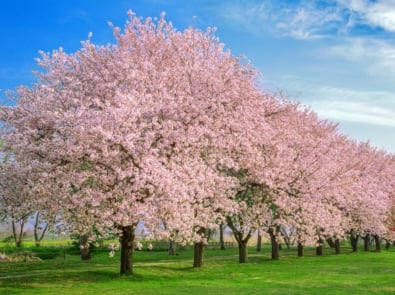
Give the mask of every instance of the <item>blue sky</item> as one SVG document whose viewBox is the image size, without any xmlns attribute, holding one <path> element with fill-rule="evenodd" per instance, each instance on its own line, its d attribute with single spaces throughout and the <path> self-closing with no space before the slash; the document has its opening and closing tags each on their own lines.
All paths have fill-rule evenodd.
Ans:
<svg viewBox="0 0 395 295">
<path fill-rule="evenodd" d="M 351 138 L 363 141 L 369 140 L 373 145 L 395 153 L 395 0 L 337 0 L 329 1 L 233 0 L 193 0 L 187 1 L 177 0 L 114 0 L 110 1 L 78 0 L 57 1 L 45 0 L 36 1 L 2 0 L 0 12 L 0 37 L 2 41 L 0 48 L 0 91 L 12 89 L 21 84 L 30 84 L 35 80 L 31 70 L 36 68 L 34 59 L 39 56 L 38 50 L 49 51 L 62 47 L 67 52 L 73 52 L 80 47 L 80 41 L 87 39 L 89 32 L 93 33 L 92 42 L 103 44 L 114 42 L 108 21 L 122 28 L 127 18 L 126 11 L 132 9 L 139 17 L 159 16 L 162 11 L 178 30 L 182 30 L 191 25 L 201 29 L 216 27 L 218 38 L 236 55 L 245 55 L 261 72 L 264 87 L 271 92 L 281 90 L 292 98 L 314 109 L 319 116 L 339 123 L 340 130 Z M 0 98 L 5 99 L 2 92 Z"/>
</svg>

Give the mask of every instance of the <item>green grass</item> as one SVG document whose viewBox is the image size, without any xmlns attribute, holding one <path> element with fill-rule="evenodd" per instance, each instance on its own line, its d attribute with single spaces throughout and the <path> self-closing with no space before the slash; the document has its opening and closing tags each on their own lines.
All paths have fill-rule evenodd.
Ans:
<svg viewBox="0 0 395 295">
<path fill-rule="evenodd" d="M 78 256 L 71 255 L 41 262 L 15 263 L 0 263 L 0 294 L 135 294 L 221 294 L 225 295 L 236 294 L 389 294 L 395 294 L 395 251 L 349 253 L 349 248 L 342 251 L 347 254 L 333 255 L 331 249 L 326 249 L 324 256 L 316 257 L 312 250 L 306 252 L 305 257 L 297 258 L 294 250 L 283 250 L 279 261 L 269 260 L 269 251 L 266 246 L 261 253 L 250 250 L 249 264 L 237 264 L 237 249 L 217 250 L 206 250 L 204 267 L 200 269 L 192 269 L 192 250 L 179 252 L 179 256 L 169 257 L 166 252 L 136 252 L 134 274 L 129 276 L 118 275 L 119 257 L 108 258 L 108 253 L 94 253 L 91 261 L 81 261 Z"/>
</svg>

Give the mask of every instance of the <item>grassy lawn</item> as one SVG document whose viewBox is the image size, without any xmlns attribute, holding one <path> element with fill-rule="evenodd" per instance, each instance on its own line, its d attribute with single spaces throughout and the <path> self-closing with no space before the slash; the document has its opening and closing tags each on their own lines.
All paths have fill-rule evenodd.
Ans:
<svg viewBox="0 0 395 295">
<path fill-rule="evenodd" d="M 91 261 L 81 261 L 79 257 L 74 255 L 38 262 L 0 263 L 0 294 L 127 294 L 221 294 L 225 295 L 236 294 L 384 294 L 395 294 L 395 251 L 349 253 L 349 248 L 342 251 L 346 254 L 334 255 L 331 249 L 326 249 L 324 256 L 316 257 L 312 251 L 306 251 L 305 257 L 297 258 L 294 250 L 283 250 L 279 261 L 269 260 L 269 248 L 264 248 L 262 252 L 258 253 L 251 249 L 249 263 L 245 264 L 237 264 L 237 249 L 217 250 L 206 250 L 204 267 L 200 269 L 192 269 L 192 251 L 181 251 L 178 256 L 171 257 L 165 252 L 136 252 L 134 275 L 121 277 L 118 273 L 118 256 L 109 259 L 108 253 L 95 253 Z"/>
</svg>

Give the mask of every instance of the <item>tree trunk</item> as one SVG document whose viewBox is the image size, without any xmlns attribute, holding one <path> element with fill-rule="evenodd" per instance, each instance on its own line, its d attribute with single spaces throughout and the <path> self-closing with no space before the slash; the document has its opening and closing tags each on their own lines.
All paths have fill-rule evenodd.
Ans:
<svg viewBox="0 0 395 295">
<path fill-rule="evenodd" d="M 353 232 L 352 232 L 350 236 L 350 240 L 352 249 L 353 252 L 357 252 L 358 250 L 358 245 L 359 235 L 358 235 Z"/>
<path fill-rule="evenodd" d="M 34 232 L 35 243 L 36 247 L 39 247 L 42 240 L 45 235 L 46 232 L 49 226 L 47 222 L 45 226 L 43 230 L 42 228 L 41 234 L 39 234 L 39 212 L 37 212 L 35 217 Z"/>
<path fill-rule="evenodd" d="M 323 240 L 320 238 L 318 241 L 318 246 L 316 248 L 316 255 L 318 256 L 322 256 L 323 254 Z"/>
<path fill-rule="evenodd" d="M 121 228 L 122 232 L 122 236 L 120 238 L 121 249 L 120 274 L 123 275 L 132 274 L 133 272 L 133 245 L 135 236 L 134 231 L 135 227 L 132 225 L 128 226 L 122 226 Z"/>
<path fill-rule="evenodd" d="M 340 254 L 340 241 L 339 239 L 335 239 L 334 244 L 335 252 L 336 254 Z"/>
<path fill-rule="evenodd" d="M 391 246 L 391 242 L 387 239 L 384 241 L 386 242 L 385 245 L 386 250 L 388 250 Z"/>
<path fill-rule="evenodd" d="M 330 237 L 326 239 L 327 242 L 330 247 L 331 248 L 335 248 L 336 246 L 334 241 L 333 238 Z"/>
<path fill-rule="evenodd" d="M 17 248 L 23 247 L 22 246 L 23 242 L 23 233 L 25 221 L 24 219 L 19 220 L 20 224 L 19 232 L 18 233 L 16 223 L 14 219 L 12 219 L 12 228 L 15 244 Z"/>
<path fill-rule="evenodd" d="M 195 242 L 194 245 L 194 258 L 193 267 L 196 268 L 201 268 L 203 265 L 204 244 L 202 241 L 200 242 Z M 206 232 L 206 229 L 204 228 L 200 228 L 197 233 L 203 238 Z"/>
<path fill-rule="evenodd" d="M 316 255 L 318 256 L 322 256 L 323 254 L 323 246 L 321 245 L 319 246 L 317 246 L 316 249 Z"/>
<path fill-rule="evenodd" d="M 239 252 L 239 263 L 244 263 L 248 262 L 248 253 L 247 244 L 253 233 L 254 232 L 250 229 L 247 234 L 243 238 L 244 234 L 242 229 L 238 229 L 233 223 L 232 219 L 228 217 L 227 218 L 227 223 L 229 227 L 230 227 L 235 238 L 238 244 Z"/>
<path fill-rule="evenodd" d="M 219 232 L 220 248 L 221 250 L 225 250 L 226 249 L 224 241 L 224 224 L 221 222 L 219 226 Z"/>
<path fill-rule="evenodd" d="M 257 252 L 261 251 L 262 245 L 262 236 L 258 230 L 257 242 L 256 251 L 259 251 Z"/>
<path fill-rule="evenodd" d="M 381 240 L 379 236 L 378 235 L 374 235 L 375 245 L 375 247 L 376 251 L 380 252 L 381 250 Z"/>
<path fill-rule="evenodd" d="M 204 246 L 203 242 L 196 242 L 198 243 L 194 243 L 194 260 L 193 267 L 196 268 L 201 268 L 203 265 L 203 260 Z"/>
<path fill-rule="evenodd" d="M 298 242 L 297 249 L 297 256 L 299 257 L 303 257 L 304 255 L 304 247 L 302 243 Z"/>
<path fill-rule="evenodd" d="M 84 234 L 85 235 L 80 235 L 79 241 L 80 243 L 80 249 L 81 259 L 84 260 L 90 260 L 91 258 L 90 246 L 88 240 L 88 235 Z"/>
<path fill-rule="evenodd" d="M 176 244 L 174 240 L 170 239 L 169 242 L 169 250 L 168 248 L 169 255 L 173 256 L 176 255 Z"/>
<path fill-rule="evenodd" d="M 36 247 L 39 247 L 41 244 L 41 242 L 43 239 L 47 230 L 48 230 L 49 226 L 47 223 L 39 236 L 38 231 L 37 233 L 36 229 L 34 230 L 35 242 Z"/>
<path fill-rule="evenodd" d="M 277 240 L 276 241 L 276 236 L 274 232 L 273 228 L 269 228 L 268 232 L 270 237 L 271 243 L 271 256 L 272 260 L 279 260 L 279 244 Z"/>
<path fill-rule="evenodd" d="M 370 251 L 370 238 L 371 240 L 370 234 L 366 234 L 364 238 L 363 236 L 364 244 L 364 251 Z"/>
<path fill-rule="evenodd" d="M 248 250 L 247 245 L 248 241 L 243 240 L 239 242 L 238 241 L 239 257 L 239 263 L 247 263 L 248 261 Z"/>
</svg>

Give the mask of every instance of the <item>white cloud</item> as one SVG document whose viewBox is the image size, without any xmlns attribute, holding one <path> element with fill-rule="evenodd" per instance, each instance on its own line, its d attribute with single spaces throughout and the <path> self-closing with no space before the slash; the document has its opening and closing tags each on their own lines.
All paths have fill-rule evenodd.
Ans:
<svg viewBox="0 0 395 295">
<path fill-rule="evenodd" d="M 331 86 L 319 78 L 309 78 L 293 75 L 282 75 L 271 82 L 281 89 L 286 89 L 285 94 L 290 96 L 291 99 L 296 99 L 313 110 L 318 113 L 319 117 L 332 120 L 336 122 L 340 121 L 345 122 L 361 123 L 369 125 L 384 126 L 395 128 L 395 93 L 388 90 L 373 90 L 365 85 L 340 87 L 342 86 Z"/>
<path fill-rule="evenodd" d="M 367 38 L 349 38 L 343 40 L 343 42 L 336 45 L 328 46 L 322 49 L 322 53 L 328 56 L 339 57 L 343 59 L 362 64 L 366 67 L 367 72 L 374 76 L 384 77 L 391 80 L 391 77 L 395 77 L 395 45 L 383 40 Z"/>
<path fill-rule="evenodd" d="M 324 100 L 312 104 L 312 109 L 318 113 L 320 117 L 330 119 L 336 121 L 341 121 L 356 122 L 371 125 L 378 125 L 382 126 L 395 127 L 395 111 L 384 107 L 385 106 L 377 106 L 368 103 L 351 101 L 335 100 Z"/>
<path fill-rule="evenodd" d="M 339 12 L 336 7 L 327 7 L 319 9 L 315 6 L 314 2 L 307 2 L 306 4 L 287 10 L 283 10 L 279 15 L 276 26 L 277 28 L 281 29 L 283 34 L 299 39 L 309 39 L 322 37 L 327 32 L 336 28 L 343 20 Z M 287 12 L 285 14 L 281 13 L 285 11 Z M 283 18 L 285 20 L 279 20 Z"/>
<path fill-rule="evenodd" d="M 368 91 L 326 86 L 322 85 L 314 88 L 310 92 L 302 94 L 302 99 L 309 102 L 309 104 L 314 111 L 318 113 L 320 117 L 330 119 L 336 121 L 343 121 L 363 123 L 365 124 L 395 127 L 395 94 L 387 91 Z"/>
<path fill-rule="evenodd" d="M 259 1 L 244 2 L 240 4 L 233 3 L 229 3 L 220 9 L 224 18 L 233 22 L 251 32 L 268 31 L 278 35 L 287 36 L 297 39 L 313 39 L 331 36 L 338 34 L 340 35 L 349 33 L 352 29 L 357 28 L 362 25 L 374 28 L 378 27 L 386 31 L 391 33 L 395 32 L 395 0 L 378 0 L 373 2 L 366 0 L 348 0 L 326 1 L 315 1 L 301 0 L 294 2 L 285 2 L 272 0 L 268 0 L 263 3 Z"/>
<path fill-rule="evenodd" d="M 365 0 L 338 0 L 339 4 L 350 11 L 350 14 L 355 16 L 358 20 L 358 22 L 374 27 L 379 27 L 383 29 L 391 32 L 395 32 L 395 0 L 380 0 L 372 2 Z"/>
<path fill-rule="evenodd" d="M 258 2 L 253 2 L 243 3 L 242 6 L 234 3 L 227 4 L 221 9 L 224 18 L 240 25 L 250 32 L 258 33 L 263 30 L 269 31 L 273 33 L 285 36 L 289 36 L 296 39 L 315 39 L 325 36 L 327 32 L 338 28 L 341 24 L 346 22 L 342 16 L 340 11 L 337 6 L 317 7 L 317 3 L 313 1 L 302 1 L 297 5 L 291 5 L 278 1 L 265 1 L 264 3 Z"/>
</svg>

